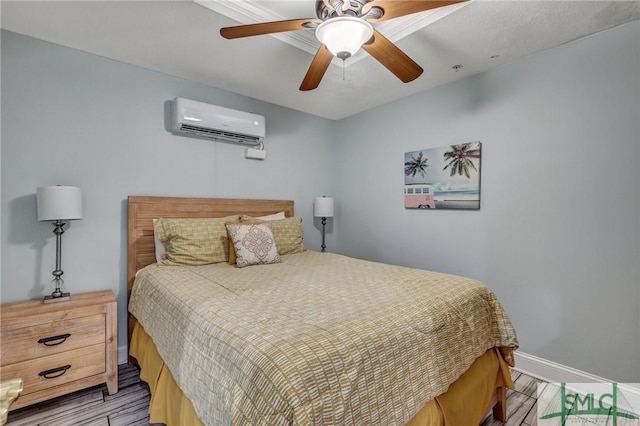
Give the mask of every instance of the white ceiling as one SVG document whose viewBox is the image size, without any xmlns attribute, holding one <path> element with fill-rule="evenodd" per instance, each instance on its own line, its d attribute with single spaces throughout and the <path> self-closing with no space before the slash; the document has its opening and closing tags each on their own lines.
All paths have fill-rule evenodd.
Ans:
<svg viewBox="0 0 640 426">
<path fill-rule="evenodd" d="M 393 41 L 426 71 L 416 80 L 405 85 L 365 52 L 345 62 L 344 75 L 340 59 L 335 59 L 317 89 L 307 92 L 297 90 L 318 46 L 311 30 L 277 37 L 269 35 L 230 40 L 223 39 L 218 33 L 221 27 L 272 20 L 315 17 L 315 0 L 253 0 L 143 1 L 121 0 L 95 1 L 1 1 L 1 25 L 4 29 L 146 68 L 166 73 L 331 119 L 339 119 L 488 69 L 620 24 L 640 19 L 640 1 L 475 0 L 462 6 L 454 5 L 429 16 L 429 12 L 396 19 L 374 27 Z M 457 72 L 451 68 L 455 65 L 463 65 Z"/>
</svg>

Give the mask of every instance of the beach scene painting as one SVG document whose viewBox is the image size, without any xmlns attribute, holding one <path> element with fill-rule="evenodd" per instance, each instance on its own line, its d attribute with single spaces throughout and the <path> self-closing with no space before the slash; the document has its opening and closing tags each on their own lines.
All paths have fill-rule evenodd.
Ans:
<svg viewBox="0 0 640 426">
<path fill-rule="evenodd" d="M 480 209 L 481 142 L 470 142 L 461 144 L 406 152 L 404 156 L 404 204 L 406 209 L 453 209 L 476 210 Z"/>
</svg>

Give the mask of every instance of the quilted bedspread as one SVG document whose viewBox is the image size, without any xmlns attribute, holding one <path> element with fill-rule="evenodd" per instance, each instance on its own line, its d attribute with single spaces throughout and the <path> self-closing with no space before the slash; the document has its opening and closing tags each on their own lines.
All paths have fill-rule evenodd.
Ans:
<svg viewBox="0 0 640 426">
<path fill-rule="evenodd" d="M 139 272 L 131 296 L 129 309 L 151 337 L 182 391 L 190 398 L 200 419 L 207 425 L 341 425 L 351 424 L 404 425 L 427 402 L 442 393 L 485 351 L 494 346 L 517 347 L 517 339 L 511 323 L 493 293 L 481 283 L 462 277 L 365 261 L 328 253 L 307 252 L 283 256 L 283 263 L 239 268 L 224 263 L 200 266 L 148 266 Z"/>
</svg>

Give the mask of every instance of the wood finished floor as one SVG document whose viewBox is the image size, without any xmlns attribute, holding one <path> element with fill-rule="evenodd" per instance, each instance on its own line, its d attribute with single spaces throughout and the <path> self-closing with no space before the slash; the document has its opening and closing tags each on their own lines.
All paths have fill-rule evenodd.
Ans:
<svg viewBox="0 0 640 426">
<path fill-rule="evenodd" d="M 150 397 L 148 386 L 139 380 L 137 367 L 126 365 L 119 365 L 119 392 L 109 396 L 105 385 L 101 385 L 10 412 L 6 426 L 149 426 L 148 406 Z M 539 380 L 513 370 L 512 375 L 516 388 L 507 392 L 508 422 L 498 422 L 490 415 L 482 422 L 480 426 L 536 426 L 536 391 Z"/>
</svg>

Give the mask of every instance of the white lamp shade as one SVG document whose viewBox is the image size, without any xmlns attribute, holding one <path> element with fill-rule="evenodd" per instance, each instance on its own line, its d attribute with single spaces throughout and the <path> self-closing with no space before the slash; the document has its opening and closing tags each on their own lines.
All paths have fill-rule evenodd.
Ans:
<svg viewBox="0 0 640 426">
<path fill-rule="evenodd" d="M 316 30 L 316 36 L 321 43 L 323 43 L 334 56 L 342 57 L 340 54 L 347 52 L 349 57 L 355 54 L 361 47 L 366 42 L 370 39 L 373 34 L 373 28 L 369 23 L 359 18 L 348 16 L 343 16 L 326 20 L 319 25 Z"/>
<path fill-rule="evenodd" d="M 314 217 L 334 217 L 334 199 L 330 197 L 316 197 L 314 205 Z"/>
<path fill-rule="evenodd" d="M 38 217 L 38 221 L 70 220 L 82 219 L 82 200 L 80 188 L 69 186 L 48 186 L 44 187 L 38 187 L 36 192 Z"/>
</svg>

